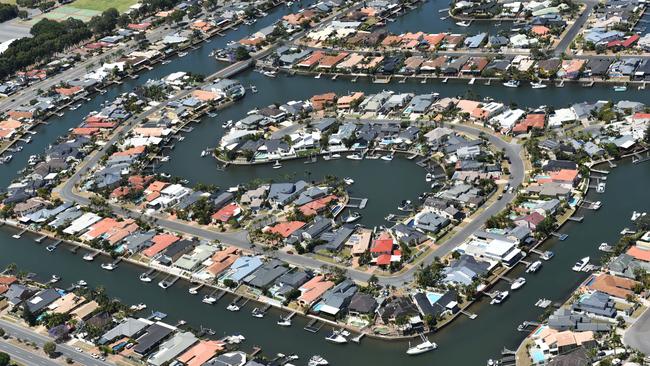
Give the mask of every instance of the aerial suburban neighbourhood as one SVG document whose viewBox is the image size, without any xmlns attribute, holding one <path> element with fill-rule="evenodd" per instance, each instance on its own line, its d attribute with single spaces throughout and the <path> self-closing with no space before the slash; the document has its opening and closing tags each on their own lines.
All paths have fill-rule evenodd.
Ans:
<svg viewBox="0 0 650 366">
<path fill-rule="evenodd" d="M 140 366 L 411 365 L 650 366 L 650 98 L 645 94 L 650 75 L 650 17 L 642 0 L 1 0 L 0 5 L 0 366 L 113 365 Z"/>
</svg>

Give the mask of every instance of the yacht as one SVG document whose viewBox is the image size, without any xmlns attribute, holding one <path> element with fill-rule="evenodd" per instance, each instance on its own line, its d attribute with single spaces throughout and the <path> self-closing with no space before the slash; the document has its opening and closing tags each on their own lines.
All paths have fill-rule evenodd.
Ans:
<svg viewBox="0 0 650 366">
<path fill-rule="evenodd" d="M 282 166 L 277 159 L 274 165 L 273 164 L 273 169 L 278 169 L 282 167 Z"/>
<path fill-rule="evenodd" d="M 228 120 L 228 121 L 222 124 L 222 128 L 228 128 L 232 127 L 233 123 L 233 121 L 232 120 Z"/>
<path fill-rule="evenodd" d="M 54 274 L 53 274 L 50 279 L 49 283 L 53 284 L 59 282 L 61 278 L 58 276 Z"/>
<path fill-rule="evenodd" d="M 579 272 L 583 270 L 587 265 L 589 263 L 590 257 L 584 257 L 575 264 L 572 268 L 573 271 Z"/>
<path fill-rule="evenodd" d="M 386 155 L 381 157 L 381 160 L 388 161 L 392 161 L 394 157 L 395 156 L 391 153 L 392 154 Z"/>
<path fill-rule="evenodd" d="M 544 84 L 540 81 L 541 82 L 531 82 L 530 84 L 533 90 L 534 89 L 543 89 L 547 87 L 548 86 Z"/>
<path fill-rule="evenodd" d="M 343 180 L 346 185 L 351 185 L 355 182 L 354 181 L 353 179 L 349 177 L 345 177 Z"/>
<path fill-rule="evenodd" d="M 600 244 L 598 248 L 600 251 L 607 252 L 612 252 L 613 250 L 613 248 L 605 242 L 604 242 Z"/>
<path fill-rule="evenodd" d="M 642 213 L 636 212 L 638 211 L 633 211 L 633 213 L 631 217 L 631 221 L 636 221 L 638 218 L 642 216 Z"/>
<path fill-rule="evenodd" d="M 329 342 L 337 344 L 344 344 L 348 342 L 348 341 L 342 333 L 341 331 L 332 330 L 334 331 L 328 336 L 325 339 Z"/>
<path fill-rule="evenodd" d="M 189 53 L 185 52 L 179 52 L 178 55 L 178 57 L 183 57 L 187 55 Z"/>
<path fill-rule="evenodd" d="M 234 312 L 236 312 L 240 310 L 240 307 L 235 304 L 236 303 L 232 303 L 228 305 L 226 309 L 229 311 Z"/>
<path fill-rule="evenodd" d="M 263 318 L 265 314 L 264 313 L 262 310 L 256 307 L 252 310 L 251 315 L 256 318 Z"/>
<path fill-rule="evenodd" d="M 355 153 L 349 155 L 347 155 L 346 158 L 352 160 L 362 160 L 363 158 L 364 157 L 359 154 Z"/>
<path fill-rule="evenodd" d="M 526 283 L 526 279 L 523 277 L 518 277 L 511 285 L 511 290 L 516 290 L 520 288 Z"/>
<path fill-rule="evenodd" d="M 512 88 L 516 88 L 519 87 L 520 82 L 516 80 L 510 80 L 508 81 L 503 83 L 503 86 Z"/>
<path fill-rule="evenodd" d="M 79 280 L 76 285 L 79 287 L 83 287 L 87 286 L 87 282 L 83 280 Z"/>
<path fill-rule="evenodd" d="M 433 175 L 431 173 L 427 173 L 425 177 L 425 181 L 427 182 L 431 182 L 433 179 Z"/>
<path fill-rule="evenodd" d="M 264 71 L 263 74 L 268 77 L 275 78 L 277 74 L 277 72 L 275 71 Z"/>
<path fill-rule="evenodd" d="M 509 296 L 509 292 L 507 291 L 501 291 L 503 292 L 498 292 L 496 296 L 491 300 L 490 304 L 493 305 L 500 304 Z"/>
<path fill-rule="evenodd" d="M 542 262 L 540 261 L 535 261 L 526 269 L 526 273 L 533 273 L 537 272 L 540 268 L 542 264 Z"/>
<path fill-rule="evenodd" d="M 215 303 L 217 299 L 214 297 L 210 295 L 205 295 L 203 299 L 202 300 L 203 303 L 211 305 Z"/>
<path fill-rule="evenodd" d="M 331 155 L 330 159 L 334 160 L 336 159 L 340 159 L 341 157 L 341 155 L 339 154 L 334 154 L 332 155 Z"/>
<path fill-rule="evenodd" d="M 284 327 L 288 327 L 292 325 L 291 319 L 287 318 L 279 318 L 281 319 L 277 321 L 277 325 L 284 326 Z"/>
<path fill-rule="evenodd" d="M 319 355 L 315 355 L 311 357 L 308 363 L 308 366 L 320 366 L 329 365 L 329 362 L 321 356 Z"/>
<path fill-rule="evenodd" d="M 373 154 L 375 155 L 369 155 L 365 158 L 368 159 L 373 160 L 377 160 L 381 158 L 381 155 L 377 154 Z"/>
<path fill-rule="evenodd" d="M 350 213 L 344 220 L 345 223 L 352 223 L 360 219 L 361 218 L 361 214 L 357 212 L 350 212 Z"/>
<path fill-rule="evenodd" d="M 152 280 L 147 273 L 143 273 L 139 276 L 139 280 L 147 283 L 152 281 Z"/>
<path fill-rule="evenodd" d="M 101 266 L 102 269 L 109 271 L 113 271 L 117 266 L 112 263 L 102 263 Z"/>
<path fill-rule="evenodd" d="M 83 256 L 83 260 L 88 261 L 93 261 L 94 259 L 94 255 L 92 253 L 88 253 Z"/>
<path fill-rule="evenodd" d="M 431 351 L 436 349 L 437 348 L 437 344 L 432 342 L 423 336 L 422 337 L 423 341 L 420 343 L 414 346 L 410 346 L 410 341 L 409 343 L 409 347 L 406 352 L 407 355 L 417 355 Z"/>
<path fill-rule="evenodd" d="M 130 310 L 137 311 L 141 311 L 147 308 L 147 305 L 143 303 L 139 303 L 141 304 L 133 305 L 130 308 Z"/>
</svg>

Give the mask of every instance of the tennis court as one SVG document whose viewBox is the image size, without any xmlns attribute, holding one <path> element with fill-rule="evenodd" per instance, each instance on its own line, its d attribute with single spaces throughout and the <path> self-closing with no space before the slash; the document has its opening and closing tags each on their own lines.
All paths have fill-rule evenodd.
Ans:
<svg viewBox="0 0 650 366">
<path fill-rule="evenodd" d="M 41 14 L 31 19 L 28 23 L 32 25 L 45 18 L 57 21 L 62 21 L 72 17 L 73 18 L 88 22 L 92 17 L 101 13 L 100 11 L 85 9 L 78 8 L 68 5 L 63 5 L 65 6 L 58 7 L 47 13 Z"/>
</svg>

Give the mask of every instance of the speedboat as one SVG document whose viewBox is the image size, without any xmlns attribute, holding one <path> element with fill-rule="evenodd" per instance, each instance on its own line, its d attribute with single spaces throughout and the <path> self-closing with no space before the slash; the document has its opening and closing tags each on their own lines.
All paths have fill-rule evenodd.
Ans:
<svg viewBox="0 0 650 366">
<path fill-rule="evenodd" d="M 547 87 L 548 86 L 544 84 L 540 81 L 541 82 L 530 82 L 532 89 L 542 89 Z"/>
<path fill-rule="evenodd" d="M 507 291 L 501 291 L 503 292 L 498 292 L 496 296 L 492 299 L 490 303 L 491 305 L 500 304 L 509 296 L 509 292 Z"/>
<path fill-rule="evenodd" d="M 281 319 L 277 321 L 277 325 L 284 326 L 284 327 L 288 327 L 292 325 L 291 319 L 287 318 L 279 318 Z"/>
<path fill-rule="evenodd" d="M 56 246 L 52 245 L 48 245 L 46 248 L 47 251 L 52 252 L 56 249 Z"/>
<path fill-rule="evenodd" d="M 389 154 L 391 155 L 385 155 L 381 157 L 381 160 L 388 161 L 392 161 L 394 156 L 392 155 L 394 154 Z"/>
<path fill-rule="evenodd" d="M 605 242 L 604 242 L 600 244 L 598 248 L 600 251 L 607 252 L 612 252 L 613 250 L 613 248 Z"/>
<path fill-rule="evenodd" d="M 159 282 L 158 285 L 160 288 L 165 289 L 169 288 L 169 286 L 170 286 L 168 282 L 164 280 L 163 280 Z"/>
<path fill-rule="evenodd" d="M 58 276 L 54 274 L 53 274 L 50 279 L 49 283 L 53 284 L 59 282 L 61 278 Z"/>
<path fill-rule="evenodd" d="M 256 318 L 263 318 L 265 314 L 264 313 L 262 310 L 256 307 L 252 310 L 251 315 Z"/>
<path fill-rule="evenodd" d="M 282 167 L 283 166 L 279 163 L 280 162 L 276 160 L 275 164 L 273 165 L 273 169 L 278 169 Z"/>
<path fill-rule="evenodd" d="M 339 344 L 344 344 L 348 342 L 348 341 L 343 334 L 339 331 L 333 330 L 333 331 L 330 335 L 325 338 L 328 341 L 332 343 Z"/>
<path fill-rule="evenodd" d="M 114 270 L 117 266 L 112 263 L 102 263 L 101 266 L 102 269 L 110 271 Z"/>
<path fill-rule="evenodd" d="M 226 308 L 227 310 L 232 312 L 236 312 L 240 310 L 240 309 L 241 308 L 234 303 L 230 303 Z"/>
<path fill-rule="evenodd" d="M 84 287 L 87 286 L 87 282 L 83 280 L 79 280 L 76 285 L 80 287 Z"/>
<path fill-rule="evenodd" d="M 398 210 L 403 211 L 410 211 L 412 208 L 411 201 L 409 200 L 403 200 L 398 207 Z"/>
<path fill-rule="evenodd" d="M 198 294 L 199 289 L 203 286 L 202 285 L 199 285 L 189 288 L 188 292 L 193 295 L 194 295 Z"/>
<path fill-rule="evenodd" d="M 642 214 L 636 211 L 634 211 L 631 217 L 631 221 L 636 221 L 640 216 L 641 218 Z"/>
<path fill-rule="evenodd" d="M 462 27 L 469 27 L 470 25 L 470 23 L 465 21 L 459 21 L 461 22 L 457 22 L 456 25 Z"/>
<path fill-rule="evenodd" d="M 425 181 L 427 182 L 431 182 L 433 179 L 433 175 L 431 173 L 427 173 L 425 177 Z"/>
<path fill-rule="evenodd" d="M 203 299 L 202 300 L 203 303 L 211 305 L 215 303 L 216 302 L 216 298 L 210 295 L 205 295 Z"/>
<path fill-rule="evenodd" d="M 541 267 L 542 263 L 541 261 L 535 261 L 526 269 L 526 273 L 534 273 L 538 271 Z"/>
<path fill-rule="evenodd" d="M 511 290 L 516 290 L 520 288 L 526 283 L 526 279 L 523 277 L 518 277 L 511 285 Z"/>
<path fill-rule="evenodd" d="M 330 363 L 328 361 L 321 356 L 319 355 L 315 355 L 311 357 L 308 363 L 308 366 L 322 366 L 327 365 Z"/>
<path fill-rule="evenodd" d="M 587 265 L 589 263 L 590 257 L 585 257 L 581 259 L 572 267 L 573 272 L 574 271 L 579 272 L 583 270 Z"/>
<path fill-rule="evenodd" d="M 345 223 L 352 223 L 360 219 L 361 218 L 361 214 L 357 212 L 351 212 L 344 220 Z"/>
<path fill-rule="evenodd" d="M 139 280 L 147 283 L 152 281 L 152 280 L 147 273 L 143 273 L 139 276 Z"/>
<path fill-rule="evenodd" d="M 627 91 L 627 86 L 623 86 L 625 85 L 621 86 L 614 86 L 613 90 L 616 92 L 623 92 Z"/>
<path fill-rule="evenodd" d="M 355 153 L 353 154 L 347 155 L 346 158 L 352 160 L 361 160 L 364 158 L 359 154 Z"/>
<path fill-rule="evenodd" d="M 417 355 L 431 351 L 436 349 L 437 348 L 437 344 L 423 337 L 425 340 L 421 343 L 411 347 L 409 342 L 409 347 L 406 352 L 407 355 Z"/>
<path fill-rule="evenodd" d="M 512 88 L 516 88 L 519 87 L 520 82 L 517 80 L 510 80 L 508 81 L 503 83 L 503 86 Z"/>
<path fill-rule="evenodd" d="M 178 55 L 178 57 L 183 57 L 187 55 L 189 53 L 185 52 L 179 52 Z"/>
<path fill-rule="evenodd" d="M 354 184 L 354 180 L 353 179 L 349 177 L 345 177 L 343 180 L 346 185 L 350 185 Z"/>
<path fill-rule="evenodd" d="M 93 261 L 94 259 L 94 255 L 92 253 L 88 253 L 83 256 L 83 260 L 88 261 Z"/>
<path fill-rule="evenodd" d="M 550 251 L 546 251 L 539 257 L 542 259 L 547 261 L 554 257 L 554 252 Z"/>
</svg>

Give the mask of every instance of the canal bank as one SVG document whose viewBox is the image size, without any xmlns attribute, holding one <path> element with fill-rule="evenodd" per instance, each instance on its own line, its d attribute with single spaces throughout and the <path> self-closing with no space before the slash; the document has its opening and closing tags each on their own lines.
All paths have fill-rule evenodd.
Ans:
<svg viewBox="0 0 650 366">
<path fill-rule="evenodd" d="M 168 313 L 172 321 L 184 319 L 193 327 L 205 326 L 214 329 L 218 335 L 242 333 L 249 339 L 245 347 L 260 345 L 266 354 L 296 352 L 304 358 L 315 353 L 323 354 L 334 365 L 361 364 L 390 365 L 404 360 L 405 342 L 386 342 L 365 338 L 360 345 L 335 346 L 324 341 L 328 327 L 313 335 L 304 331 L 305 319 L 295 319 L 292 328 L 283 328 L 275 325 L 280 313 L 273 311 L 263 319 L 256 319 L 250 316 L 250 309 L 246 308 L 234 315 L 224 309 L 229 300 L 223 299 L 211 307 L 200 302 L 201 295 L 192 296 L 187 293 L 187 287 L 177 284 L 164 293 L 155 283 L 145 284 L 136 279 L 143 269 L 124 263 L 113 272 L 101 270 L 98 263 L 82 261 L 81 257 L 61 248 L 53 253 L 46 252 L 43 244 L 36 244 L 28 237 L 17 240 L 11 238 L 12 231 L 4 228 L 0 234 L 1 266 L 14 262 L 23 270 L 38 273 L 44 280 L 54 273 L 63 277 L 63 285 L 83 278 L 91 285 L 103 284 L 111 295 L 129 303 L 145 302 L 150 308 Z M 577 258 L 589 255 L 594 259 L 599 257 L 598 244 L 604 241 L 612 243 L 616 241 L 618 229 L 629 225 L 630 212 L 640 209 L 639 202 L 650 202 L 650 193 L 645 189 L 650 181 L 650 170 L 642 164 L 621 163 L 609 175 L 605 194 L 592 193 L 586 199 L 603 201 L 603 208 L 599 211 L 578 212 L 586 218 L 583 224 L 569 222 L 561 230 L 570 236 L 566 241 L 549 240 L 541 249 L 551 248 L 557 253 L 553 260 L 544 263 L 544 267 L 536 275 L 527 275 L 527 285 L 516 292 L 501 306 L 487 307 L 485 298 L 468 310 L 479 315 L 477 319 L 459 318 L 455 324 L 430 337 L 441 347 L 434 352 L 412 359 L 410 364 L 421 365 L 452 360 L 461 365 L 483 364 L 487 358 L 495 356 L 503 346 L 514 348 L 525 335 L 516 331 L 516 326 L 525 320 L 536 320 L 544 311 L 532 306 L 538 298 L 544 297 L 561 303 L 587 275 L 574 273 L 570 268 Z M 519 267 L 510 275 L 517 276 L 524 270 Z M 480 333 L 491 335 L 478 339 L 475 335 Z M 510 286 L 502 282 L 496 289 Z"/>
</svg>

